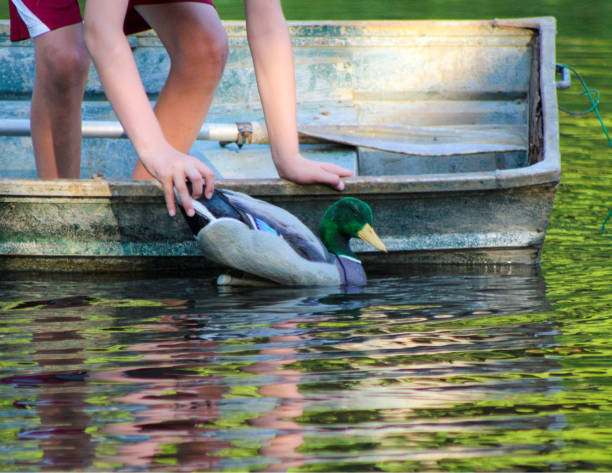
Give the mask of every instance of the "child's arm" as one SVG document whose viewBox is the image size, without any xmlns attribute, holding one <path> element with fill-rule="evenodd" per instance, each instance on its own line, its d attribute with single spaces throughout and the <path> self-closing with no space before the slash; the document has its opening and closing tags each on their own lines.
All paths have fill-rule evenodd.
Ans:
<svg viewBox="0 0 612 473">
<path fill-rule="evenodd" d="M 166 140 L 146 94 L 142 83 L 128 42 L 123 33 L 123 22 L 129 0 L 87 0 L 85 12 L 85 40 L 106 94 L 141 160 L 149 172 L 162 184 L 168 210 L 171 216 L 176 213 L 173 188 L 176 187 L 188 215 L 194 214 L 186 183 L 187 178 L 192 184 L 194 197 L 200 197 L 205 186 L 206 197 L 211 197 L 214 186 L 214 173 L 200 161 L 173 148 Z"/>
<path fill-rule="evenodd" d="M 267 126 L 273 160 L 280 176 L 298 183 L 325 183 L 340 191 L 344 186 L 340 178 L 354 175 L 351 171 L 329 163 L 321 163 L 304 158 L 299 152 L 296 107 L 296 98 L 293 56 L 287 24 L 279 0 L 245 0 L 247 35 L 253 59 L 259 92 L 261 99 Z"/>
</svg>

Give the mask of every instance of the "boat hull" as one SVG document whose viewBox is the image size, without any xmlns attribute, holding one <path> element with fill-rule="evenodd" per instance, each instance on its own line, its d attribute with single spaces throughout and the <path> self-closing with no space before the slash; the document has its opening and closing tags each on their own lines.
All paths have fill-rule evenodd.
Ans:
<svg viewBox="0 0 612 473">
<path fill-rule="evenodd" d="M 218 267 L 203 257 L 198 246 L 182 216 L 172 218 L 167 215 L 161 190 L 153 183 L 115 182 L 88 180 L 47 182 L 30 180 L 4 182 L 0 179 L 0 267 L 4 270 L 69 271 L 137 271 L 214 270 Z M 343 195 L 355 196 L 369 202 L 375 216 L 374 225 L 390 252 L 386 254 L 370 250 L 365 244 L 355 241 L 353 246 L 367 266 L 391 264 L 452 264 L 477 265 L 534 264 L 538 262 L 556 189 L 556 183 L 542 184 L 504 189 L 440 190 L 429 192 L 412 192 L 410 182 L 373 183 L 367 179 L 355 178 L 348 181 Z M 341 196 L 320 186 L 305 188 L 287 183 L 237 180 L 218 183 L 219 187 L 245 192 L 287 209 L 315 231 L 325 208 Z M 8 186 L 14 194 L 8 196 Z M 22 195 L 14 195 L 18 188 Z"/>
<path fill-rule="evenodd" d="M 514 265 L 537 265 L 561 174 L 555 82 L 555 21 L 551 18 L 455 22 L 291 22 L 299 102 L 298 107 L 302 154 L 310 158 L 333 162 L 355 170 L 342 194 L 320 185 L 300 186 L 279 179 L 273 167 L 250 62 L 244 23 L 226 22 L 232 51 L 207 121 L 209 128 L 191 149 L 217 172 L 219 187 L 240 191 L 280 206 L 295 214 L 316 232 L 325 208 L 344 194 L 364 199 L 373 208 L 374 226 L 390 253 L 376 252 L 360 241 L 353 246 L 367 267 L 455 264 L 486 268 Z M 115 125 L 89 135 L 84 125 L 82 176 L 103 173 L 100 178 L 48 181 L 36 180 L 30 141 L 18 120 L 28 117 L 33 60 L 31 43 L 8 44 L 7 25 L 0 25 L 0 45 L 7 59 L 1 62 L 0 100 L 12 119 L 0 139 L 4 150 L 0 161 L 0 271 L 218 271 L 217 267 L 203 256 L 182 216 L 168 217 L 159 185 L 128 179 L 137 156 Z M 153 98 L 162 86 L 169 62 L 156 36 L 149 32 L 129 38 L 147 87 Z M 94 128 L 113 119 L 111 108 L 102 98 L 100 83 L 92 70 L 83 107 L 85 120 Z M 220 121 L 240 122 L 237 144 L 219 146 L 214 124 Z"/>
</svg>

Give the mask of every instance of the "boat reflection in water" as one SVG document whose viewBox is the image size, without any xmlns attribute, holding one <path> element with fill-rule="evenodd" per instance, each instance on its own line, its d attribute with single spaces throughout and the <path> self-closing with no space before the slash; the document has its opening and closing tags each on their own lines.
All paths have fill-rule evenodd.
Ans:
<svg viewBox="0 0 612 473">
<path fill-rule="evenodd" d="M 557 368 L 556 360 L 536 355 L 541 346 L 555 346 L 555 332 L 546 318 L 545 282 L 540 275 L 431 275 L 373 278 L 368 286 L 355 292 L 324 288 L 217 291 L 206 279 L 75 280 L 68 278 L 49 282 L 26 277 L 0 283 L 0 295 L 10 294 L 14 302 L 3 303 L 3 327 L 15 342 L 5 346 L 4 359 L 20 373 L 3 367 L 0 393 L 16 434 L 4 443 L 11 467 L 192 470 L 320 468 L 324 470 L 392 465 L 432 468 L 472 458 L 492 458 L 541 448 L 528 442 L 505 444 L 499 430 L 533 430 L 563 425 L 564 419 L 554 415 L 525 416 L 518 411 L 530 396 L 564 389 L 560 382 L 545 375 Z M 502 415 L 496 400 L 505 405 Z M 499 442 L 489 441 L 495 432 Z M 88 297 L 74 297 L 76 291 Z"/>
</svg>

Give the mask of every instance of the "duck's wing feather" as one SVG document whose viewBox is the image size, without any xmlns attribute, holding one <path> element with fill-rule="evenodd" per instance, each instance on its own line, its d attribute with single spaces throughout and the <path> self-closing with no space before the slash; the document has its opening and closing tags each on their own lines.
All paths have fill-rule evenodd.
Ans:
<svg viewBox="0 0 612 473">
<path fill-rule="evenodd" d="M 245 223 L 252 228 L 256 228 L 260 230 L 276 232 L 281 237 L 301 256 L 312 261 L 328 262 L 333 261 L 333 257 L 310 229 L 291 213 L 279 207 L 239 192 L 224 189 L 220 192 L 241 216 L 241 220 L 248 219 Z"/>
<path fill-rule="evenodd" d="M 201 229 L 197 236 L 202 251 L 210 259 L 225 266 L 236 269 L 261 278 L 285 285 L 301 285 L 305 286 L 320 285 L 337 285 L 341 283 L 339 270 L 335 262 L 313 261 L 302 257 L 291 247 L 287 241 L 277 234 L 252 229 L 239 220 L 231 218 L 218 218 Z"/>
</svg>

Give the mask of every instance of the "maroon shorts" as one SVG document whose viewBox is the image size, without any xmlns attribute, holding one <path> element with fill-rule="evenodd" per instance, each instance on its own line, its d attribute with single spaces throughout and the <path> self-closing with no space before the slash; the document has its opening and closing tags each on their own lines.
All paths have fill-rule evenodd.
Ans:
<svg viewBox="0 0 612 473">
<path fill-rule="evenodd" d="M 82 22 L 80 7 L 76 0 L 9 0 L 10 30 L 10 41 L 18 41 L 38 36 L 52 30 Z M 126 34 L 130 34 L 150 29 L 149 25 L 136 11 L 133 7 L 140 4 L 156 4 L 182 2 L 186 0 L 131 0 L 125 17 L 124 30 Z M 213 0 L 187 0 L 192 2 L 209 4 L 214 7 Z"/>
</svg>

